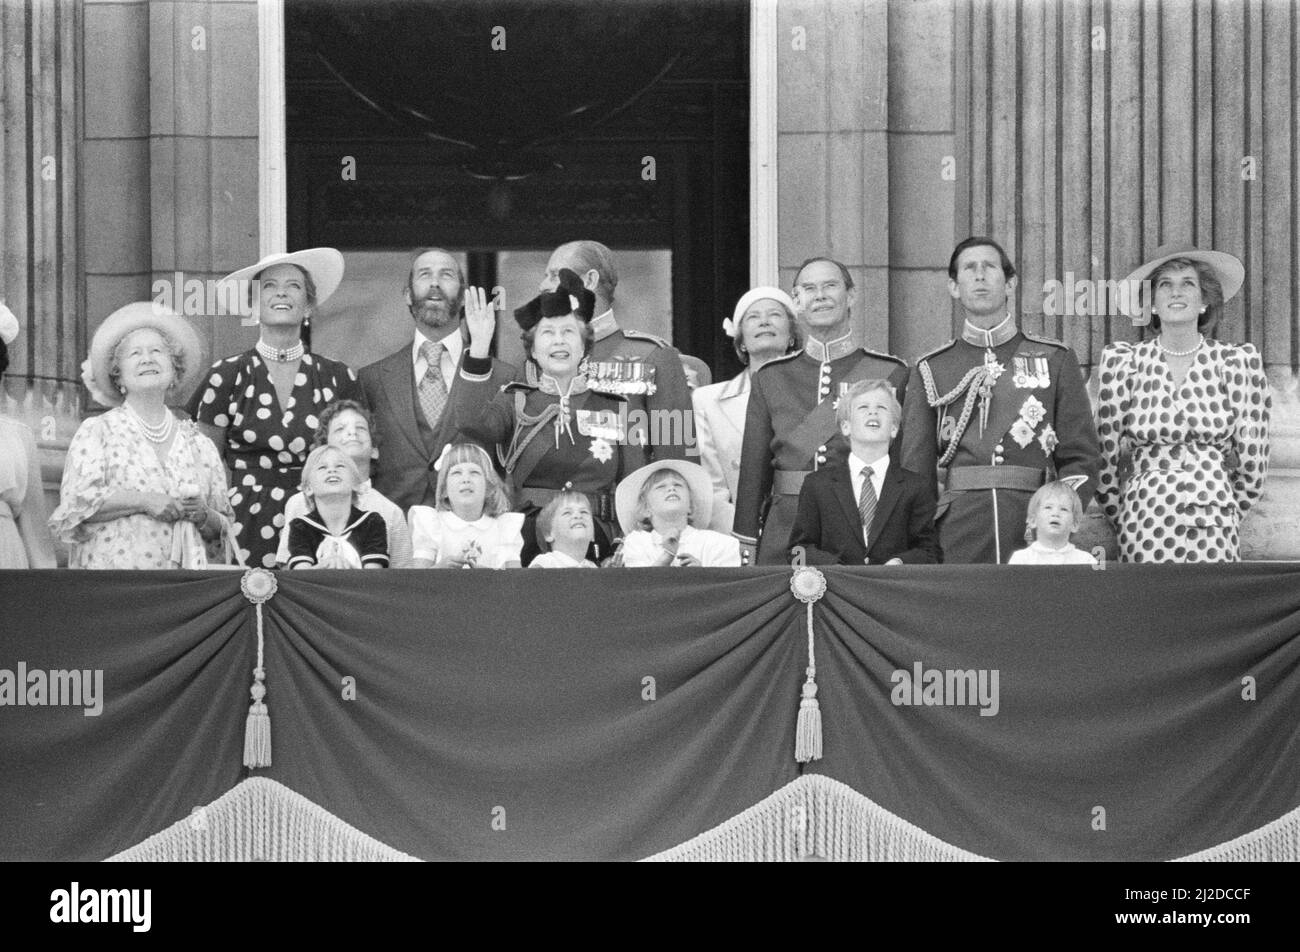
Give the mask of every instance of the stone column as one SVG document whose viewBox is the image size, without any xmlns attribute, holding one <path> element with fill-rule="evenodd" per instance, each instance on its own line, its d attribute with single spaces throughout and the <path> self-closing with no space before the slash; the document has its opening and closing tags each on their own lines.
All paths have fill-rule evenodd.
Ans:
<svg viewBox="0 0 1300 952">
<path fill-rule="evenodd" d="M 37 437 L 47 492 L 55 492 L 67 443 L 80 420 L 79 362 L 84 340 L 79 321 L 77 166 L 77 119 L 79 6 L 54 0 L 32 0 L 26 3 L 0 2 L 0 192 L 0 296 L 19 319 L 21 334 L 10 347 L 10 366 L 0 389 L 0 412 L 30 424 Z"/>
</svg>

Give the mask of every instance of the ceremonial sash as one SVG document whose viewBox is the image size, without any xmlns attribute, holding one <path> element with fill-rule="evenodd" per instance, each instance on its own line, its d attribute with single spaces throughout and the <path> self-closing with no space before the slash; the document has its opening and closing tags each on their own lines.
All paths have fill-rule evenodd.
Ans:
<svg viewBox="0 0 1300 952">
<path fill-rule="evenodd" d="M 807 414 L 787 441 L 794 451 L 797 459 L 812 459 L 819 447 L 829 442 L 840 432 L 836 415 L 835 401 L 824 399 Z M 839 383 L 840 391 L 845 385 L 869 378 L 866 368 L 869 355 L 864 354 L 857 365 L 852 368 Z"/>
</svg>

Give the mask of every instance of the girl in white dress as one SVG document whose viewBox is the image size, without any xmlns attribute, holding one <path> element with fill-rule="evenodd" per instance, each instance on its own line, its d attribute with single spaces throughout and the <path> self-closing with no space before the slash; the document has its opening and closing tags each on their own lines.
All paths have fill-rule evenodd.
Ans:
<svg viewBox="0 0 1300 952">
<path fill-rule="evenodd" d="M 1027 548 L 1013 552 L 1008 564 L 1037 565 L 1096 565 L 1096 559 L 1070 542 L 1071 535 L 1079 529 L 1083 518 L 1082 506 L 1077 493 L 1064 481 L 1052 481 L 1039 488 L 1031 498 L 1027 508 L 1026 539 L 1031 543 Z"/>
<path fill-rule="evenodd" d="M 509 512 L 510 504 L 508 492 L 493 468 L 486 450 L 474 444 L 458 443 L 448 445 L 436 466 L 439 475 L 436 486 L 437 508 L 414 506 L 409 510 L 415 568 L 519 568 L 524 514 Z"/>
</svg>

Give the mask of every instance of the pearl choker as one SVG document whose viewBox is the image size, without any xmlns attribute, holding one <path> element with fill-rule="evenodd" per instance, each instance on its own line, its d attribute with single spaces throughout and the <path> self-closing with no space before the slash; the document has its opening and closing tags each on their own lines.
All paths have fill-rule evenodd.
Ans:
<svg viewBox="0 0 1300 952">
<path fill-rule="evenodd" d="M 1199 341 L 1197 345 L 1190 349 L 1182 351 L 1177 351 L 1171 350 L 1164 346 L 1162 338 L 1157 338 L 1157 342 L 1159 347 L 1166 355 L 1179 357 L 1192 355 L 1198 351 L 1204 346 L 1205 340 L 1204 335 L 1198 335 Z"/>
<path fill-rule="evenodd" d="M 164 418 L 161 424 L 155 425 L 147 424 L 136 410 L 128 404 L 123 404 L 126 409 L 147 440 L 156 444 L 163 444 L 171 437 L 176 419 L 172 413 L 164 407 Z"/>
<path fill-rule="evenodd" d="M 256 349 L 260 356 L 268 361 L 286 363 L 300 360 L 304 353 L 304 347 L 301 339 L 291 347 L 286 349 L 277 349 L 270 346 L 259 339 L 256 344 Z"/>
</svg>

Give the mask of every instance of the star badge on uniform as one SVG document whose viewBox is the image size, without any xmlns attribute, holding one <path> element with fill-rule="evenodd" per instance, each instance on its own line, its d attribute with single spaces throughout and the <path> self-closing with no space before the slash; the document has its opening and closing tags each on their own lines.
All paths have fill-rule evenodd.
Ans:
<svg viewBox="0 0 1300 952">
<path fill-rule="evenodd" d="M 1055 449 L 1059 444 L 1059 440 L 1055 431 L 1051 424 L 1047 424 L 1044 428 L 1040 436 L 1038 441 L 1044 452 L 1047 456 L 1051 456 Z"/>
<path fill-rule="evenodd" d="M 1046 411 L 1042 403 L 1035 397 L 1031 395 L 1026 399 L 1021 408 L 1020 413 L 1020 417 L 1032 427 L 1036 427 L 1046 417 Z"/>
<path fill-rule="evenodd" d="M 613 447 L 608 441 L 602 438 L 596 438 L 591 441 L 590 447 L 590 451 L 593 457 L 598 461 L 603 463 L 609 461 L 613 455 Z"/>
<path fill-rule="evenodd" d="M 1035 436 L 1033 426 L 1026 422 L 1024 418 L 1016 419 L 1015 423 L 1008 432 L 1022 449 L 1026 447 L 1033 441 Z"/>
</svg>

